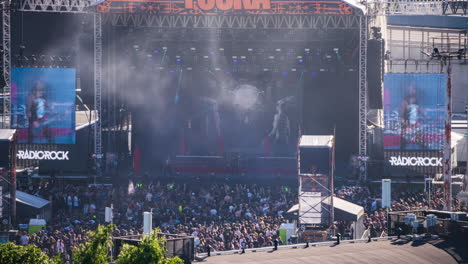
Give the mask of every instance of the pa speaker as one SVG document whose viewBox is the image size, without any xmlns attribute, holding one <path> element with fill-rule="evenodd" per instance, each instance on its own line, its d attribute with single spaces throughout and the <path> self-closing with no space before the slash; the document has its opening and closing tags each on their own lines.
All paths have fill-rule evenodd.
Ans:
<svg viewBox="0 0 468 264">
<path fill-rule="evenodd" d="M 373 39 L 368 41 L 367 66 L 368 91 L 369 107 L 371 109 L 382 109 L 383 105 L 383 97 L 382 88 L 383 84 L 384 60 L 383 62 L 384 54 L 384 40 L 379 39 L 379 40 Z"/>
</svg>

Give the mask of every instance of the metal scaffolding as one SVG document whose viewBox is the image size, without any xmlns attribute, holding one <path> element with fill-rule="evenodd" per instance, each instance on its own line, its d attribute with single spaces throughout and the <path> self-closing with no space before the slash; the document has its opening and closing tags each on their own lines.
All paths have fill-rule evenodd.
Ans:
<svg viewBox="0 0 468 264">
<path fill-rule="evenodd" d="M 102 77 L 102 18 L 100 13 L 94 13 L 94 107 L 98 115 L 97 120 L 94 127 L 94 153 L 96 156 L 96 175 L 97 177 L 101 176 L 102 168 L 101 159 L 102 161 L 102 131 L 101 108 L 102 97 L 101 99 L 102 91 L 101 87 L 102 83 L 101 81 Z"/>
<path fill-rule="evenodd" d="M 11 18 L 11 1 L 4 1 L 2 4 L 2 21 L 3 43 L 3 77 L 5 82 L 5 86 L 3 88 L 3 103 L 2 124 L 2 128 L 10 128 L 11 100 L 11 37 L 11 24 L 10 26 Z"/>
<path fill-rule="evenodd" d="M 104 24 L 108 23 L 114 26 L 149 27 L 174 28 L 222 28 L 245 29 L 251 28 L 256 29 L 346 29 L 359 28 L 359 17 L 346 15 L 341 16 L 333 15 L 237 15 L 233 16 L 219 15 L 202 16 L 186 15 L 155 15 L 128 13 L 122 13 L 120 14 L 104 14 Z"/>
<path fill-rule="evenodd" d="M 368 101 L 367 92 L 367 52 L 368 30 L 368 21 L 369 17 L 365 15 L 360 17 L 359 40 L 359 167 L 360 171 L 359 174 L 359 179 L 363 181 L 367 179 L 367 111 L 367 99 Z"/>
</svg>

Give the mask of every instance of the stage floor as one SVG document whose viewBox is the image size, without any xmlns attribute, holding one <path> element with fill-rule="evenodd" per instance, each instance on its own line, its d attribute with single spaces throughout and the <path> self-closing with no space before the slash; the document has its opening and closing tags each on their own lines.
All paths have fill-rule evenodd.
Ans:
<svg viewBox="0 0 468 264">
<path fill-rule="evenodd" d="M 379 241 L 379 242 L 348 244 L 343 244 L 336 246 L 325 246 L 295 249 L 284 249 L 273 252 L 258 252 L 254 253 L 250 252 L 240 255 L 229 255 L 213 256 L 206 259 L 206 263 L 221 264 L 241 263 L 244 264 L 268 264 L 292 264 L 341 263 L 393 263 L 397 264 L 408 263 L 416 264 L 417 263 L 431 263 L 446 264 L 457 263 L 454 258 L 444 251 L 428 243 L 423 242 L 401 241 Z"/>
</svg>

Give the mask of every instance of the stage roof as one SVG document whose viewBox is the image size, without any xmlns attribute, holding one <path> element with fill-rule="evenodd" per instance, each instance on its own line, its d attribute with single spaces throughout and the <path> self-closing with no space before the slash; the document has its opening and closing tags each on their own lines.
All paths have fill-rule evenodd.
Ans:
<svg viewBox="0 0 468 264">
<path fill-rule="evenodd" d="M 333 136 L 329 135 L 304 135 L 300 137 L 299 147 L 302 148 L 331 148 L 333 144 Z"/>
<path fill-rule="evenodd" d="M 17 190 L 16 193 L 16 201 L 23 204 L 39 209 L 45 206 L 50 203 L 49 201 L 39 197 L 20 191 Z M 5 195 L 9 198 L 10 196 L 10 194 Z"/>
</svg>

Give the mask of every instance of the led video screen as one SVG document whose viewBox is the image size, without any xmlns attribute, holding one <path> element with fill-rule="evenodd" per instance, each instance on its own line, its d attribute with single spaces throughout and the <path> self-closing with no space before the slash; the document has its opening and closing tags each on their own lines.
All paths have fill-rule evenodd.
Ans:
<svg viewBox="0 0 468 264">
<path fill-rule="evenodd" d="M 443 148 L 444 140 L 445 108 L 445 98 L 446 76 L 443 74 L 403 74 L 389 73 L 384 75 L 384 150 L 391 150 L 410 151 L 439 150 Z"/>
<path fill-rule="evenodd" d="M 67 68 L 12 68 L 11 81 L 12 79 L 11 102 L 12 115 L 11 118 L 11 127 L 18 130 L 18 142 L 34 144 L 38 143 L 57 144 L 75 144 L 75 105 L 76 73 L 75 69 Z"/>
</svg>

